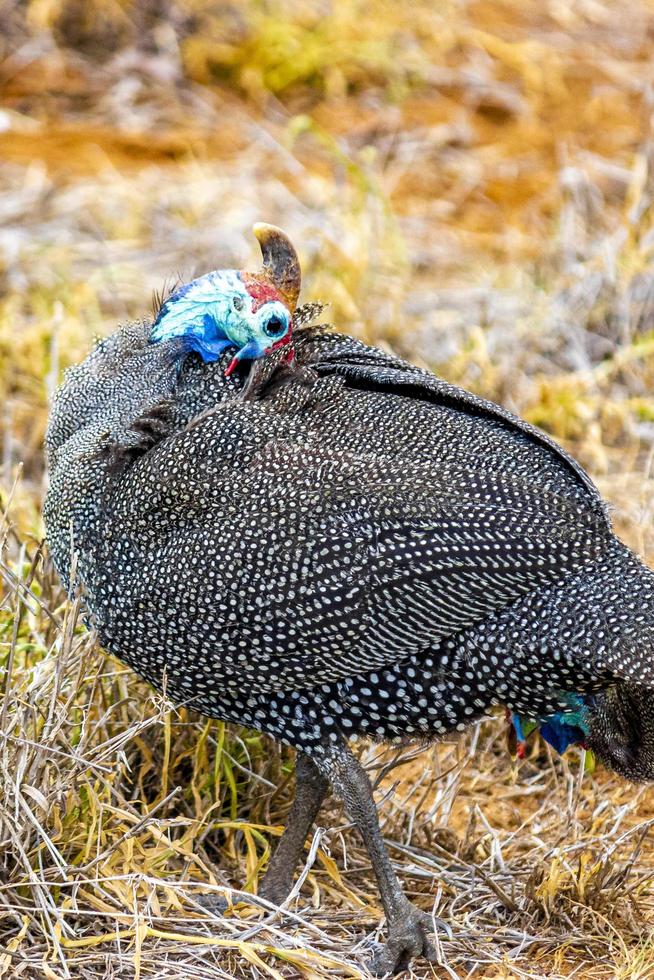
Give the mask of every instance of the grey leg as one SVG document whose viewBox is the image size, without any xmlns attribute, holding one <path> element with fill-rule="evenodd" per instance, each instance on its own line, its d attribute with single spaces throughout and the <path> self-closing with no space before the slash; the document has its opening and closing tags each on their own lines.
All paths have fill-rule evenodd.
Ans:
<svg viewBox="0 0 654 980">
<path fill-rule="evenodd" d="M 312 760 L 298 751 L 296 762 L 296 788 L 294 801 L 288 816 L 286 828 L 279 842 L 258 888 L 258 894 L 265 899 L 278 905 L 284 901 L 291 890 L 294 872 L 302 853 L 307 834 L 315 820 L 328 788 L 328 780 L 320 772 Z"/>
<path fill-rule="evenodd" d="M 324 755 L 315 756 L 316 764 L 329 779 L 335 792 L 343 802 L 348 815 L 359 831 L 367 849 L 378 884 L 388 927 L 388 943 L 372 963 L 372 971 L 378 975 L 396 972 L 407 967 L 412 957 L 422 955 L 433 962 L 436 958 L 436 950 L 433 939 L 434 929 L 432 918 L 411 904 L 404 894 L 387 853 L 380 830 L 377 811 L 368 777 L 345 744 L 326 748 Z"/>
</svg>

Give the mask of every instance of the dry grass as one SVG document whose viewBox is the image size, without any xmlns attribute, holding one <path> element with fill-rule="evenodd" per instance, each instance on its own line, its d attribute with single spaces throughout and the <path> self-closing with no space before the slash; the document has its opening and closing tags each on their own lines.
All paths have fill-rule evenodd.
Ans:
<svg viewBox="0 0 654 980">
<path fill-rule="evenodd" d="M 0 595 L 0 978 L 63 978 L 364 977 L 370 937 L 382 922 L 366 855 L 336 805 L 329 803 L 307 852 L 302 884 L 281 914 L 251 897 L 289 803 L 293 760 L 264 739 L 173 708 L 94 645 L 41 554 L 42 439 L 49 394 L 63 366 L 82 357 L 94 335 L 148 309 L 151 292 L 167 278 L 256 260 L 247 229 L 258 218 L 285 225 L 302 251 L 307 298 L 329 299 L 334 322 L 368 340 L 383 344 L 521 412 L 565 442 L 586 464 L 614 507 L 617 527 L 641 553 L 653 558 L 654 429 L 654 142 L 651 134 L 654 4 L 588 0 L 545 4 L 531 0 L 390 4 L 386 0 L 227 4 L 36 0 L 0 6 L 5 28 L 0 44 L 0 376 L 2 451 L 2 591 Z M 507 754 L 501 718 L 477 726 L 464 740 L 430 748 L 394 769 L 375 746 L 363 753 L 379 783 L 380 812 L 393 859 L 416 902 L 451 922 L 453 936 L 442 940 L 440 966 L 414 965 L 417 977 L 648 978 L 653 974 L 654 852 L 648 833 L 654 814 L 653 793 L 535 744 L 529 760 L 515 764 Z M 208 889 L 232 898 L 228 914 L 213 917 L 195 899 Z"/>
</svg>

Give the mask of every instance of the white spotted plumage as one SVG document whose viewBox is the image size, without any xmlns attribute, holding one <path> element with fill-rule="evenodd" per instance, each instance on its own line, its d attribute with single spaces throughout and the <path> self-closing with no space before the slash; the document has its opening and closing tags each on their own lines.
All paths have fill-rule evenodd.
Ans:
<svg viewBox="0 0 654 980">
<path fill-rule="evenodd" d="M 378 739 L 429 738 L 460 729 L 497 702 L 536 717 L 559 709 L 564 691 L 593 692 L 621 681 L 652 687 L 654 676 L 650 654 L 654 616 L 654 576 L 613 536 L 601 498 L 579 466 L 541 433 L 493 406 L 394 358 L 339 335 L 301 330 L 296 334 L 297 372 L 277 375 L 269 364 L 266 382 L 242 399 L 242 381 L 224 377 L 224 363 L 204 364 L 191 354 L 179 368 L 166 355 L 166 344 L 152 345 L 146 323 L 118 331 L 69 374 L 55 401 L 47 439 L 51 485 L 45 507 L 49 544 L 60 573 L 70 588 L 71 529 L 91 619 L 104 645 L 157 685 L 204 713 L 256 727 L 309 753 L 320 753 L 331 739 L 363 735 Z"/>
</svg>

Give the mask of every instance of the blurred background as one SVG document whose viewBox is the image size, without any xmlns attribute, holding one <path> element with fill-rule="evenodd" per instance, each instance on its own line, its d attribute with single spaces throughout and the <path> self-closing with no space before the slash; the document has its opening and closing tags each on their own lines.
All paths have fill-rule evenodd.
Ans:
<svg viewBox="0 0 654 980">
<path fill-rule="evenodd" d="M 200 812 L 235 821 L 237 811 L 259 827 L 278 823 L 289 799 L 285 789 L 262 809 L 250 808 L 252 770 L 274 785 L 291 770 L 283 753 L 271 765 L 256 738 L 227 745 L 220 726 L 169 712 L 125 671 L 86 648 L 70 647 L 67 666 L 51 667 L 62 640 L 51 620 L 64 615 L 63 598 L 40 560 L 43 437 L 49 396 L 65 367 L 84 356 L 94 339 L 127 319 L 149 315 L 153 291 L 217 267 L 257 267 L 259 260 L 250 228 L 258 219 L 279 224 L 292 236 L 303 262 L 305 300 L 321 299 L 336 327 L 396 352 L 507 406 L 552 433 L 583 461 L 612 505 L 619 532 L 646 557 L 654 558 L 654 221 L 654 1 L 616 0 L 330 0 L 181 0 L 0 0 L 0 490 L 5 517 L 4 589 L 0 611 L 0 678 L 23 732 L 42 745 L 44 716 L 49 743 L 77 759 L 53 775 L 48 754 L 5 757 L 6 772 L 31 772 L 33 819 L 6 850 L 11 894 L 0 888 L 9 953 L 0 954 L 0 976 L 164 976 L 173 961 L 177 977 L 265 976 L 267 970 L 241 947 L 199 963 L 150 936 L 151 962 L 135 958 L 146 933 L 129 932 L 140 901 L 155 915 L 143 876 L 196 876 L 223 865 L 252 885 L 266 853 L 266 838 L 227 823 L 215 851 L 207 852 Z M 521 896 L 518 913 L 470 870 L 470 915 L 488 950 L 481 966 L 466 944 L 452 949 L 440 976 L 651 976 L 651 939 L 629 903 L 650 901 L 648 872 L 626 890 L 622 832 L 630 848 L 653 811 L 651 796 L 601 774 L 582 791 L 579 772 L 549 758 L 548 779 L 536 768 L 532 790 L 499 801 L 497 785 L 510 782 L 498 725 L 489 728 L 475 769 L 457 772 L 430 801 L 430 824 L 460 858 L 470 825 L 492 824 L 505 852 L 484 827 L 467 860 L 502 873 Z M 364 976 L 351 922 L 370 922 L 365 860 L 345 833 L 332 848 L 341 865 L 346 845 L 362 864 L 361 882 L 333 885 L 332 956 L 350 948 L 349 968 L 310 959 L 276 959 L 273 976 Z M 125 927 L 126 939 L 69 946 L 75 929 L 59 921 L 43 861 L 59 868 L 83 865 L 115 842 L 122 876 L 100 860 L 112 885 L 85 884 L 87 900 L 67 898 L 91 941 L 103 932 L 82 916 L 94 909 Z M 113 761 L 109 785 L 79 792 L 82 752 Z M 385 832 L 414 841 L 415 793 L 410 804 L 388 803 Z M 122 836 L 156 806 L 169 843 Z M 429 766 L 459 765 L 467 750 L 452 746 L 434 754 Z M 106 686 L 83 687 L 91 656 L 106 670 Z M 164 785 L 191 783 L 185 800 L 162 806 Z M 555 855 L 564 810 L 573 848 L 568 858 Z M 322 875 L 334 884 L 335 864 L 323 850 Z M 538 838 L 520 835 L 537 811 Z M 617 893 L 630 895 L 616 920 Z M 166 902 L 179 906 L 179 894 L 168 889 Z M 80 718 L 97 718 L 91 733 Z M 643 835 L 638 858 L 647 865 Z"/>
</svg>

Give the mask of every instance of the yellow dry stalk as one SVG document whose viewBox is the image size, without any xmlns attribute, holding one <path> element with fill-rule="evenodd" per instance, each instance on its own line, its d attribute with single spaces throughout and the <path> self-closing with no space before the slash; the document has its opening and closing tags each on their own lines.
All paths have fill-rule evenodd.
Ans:
<svg viewBox="0 0 654 980">
<path fill-rule="evenodd" d="M 569 872 L 564 866 L 562 858 L 558 855 L 554 854 L 551 859 L 547 868 L 543 873 L 543 878 L 536 890 L 536 895 L 543 903 L 548 908 L 550 908 L 554 900 L 565 887 L 566 882 L 569 877 Z"/>
<path fill-rule="evenodd" d="M 20 947 L 26 936 L 30 922 L 30 917 L 24 914 L 21 918 L 22 925 L 19 931 L 13 938 L 9 940 L 6 946 L 6 953 L 0 952 L 0 979 L 9 975 L 9 971 L 12 965 L 12 958 L 11 954 L 17 951 Z"/>
<path fill-rule="evenodd" d="M 576 882 L 578 898 L 582 903 L 586 902 L 589 887 L 594 879 L 602 868 L 602 863 L 596 859 L 593 855 L 587 852 L 583 852 L 579 855 L 578 862 L 578 870 Z"/>
<path fill-rule="evenodd" d="M 164 723 L 163 727 L 164 741 L 164 751 L 161 775 L 161 784 L 160 799 L 164 799 L 168 793 L 169 781 L 169 772 L 171 753 L 171 711 L 169 710 L 164 713 Z"/>
<path fill-rule="evenodd" d="M 193 771 L 190 783 L 190 788 L 193 796 L 196 820 L 202 820 L 205 808 L 198 780 L 206 781 L 206 773 L 210 771 L 207 747 L 208 738 L 215 724 L 210 718 L 202 728 L 196 743 L 192 749 Z"/>
<path fill-rule="evenodd" d="M 98 935 L 75 938 L 62 937 L 60 941 L 64 949 L 88 949 L 111 943 L 134 940 L 140 960 L 144 940 L 148 938 L 199 946 L 223 948 L 237 951 L 249 961 L 253 962 L 252 956 L 257 957 L 257 965 L 263 966 L 258 954 L 267 954 L 296 965 L 343 969 L 343 964 L 339 961 L 311 950 L 302 950 L 294 951 L 258 942 L 248 942 L 235 939 L 224 939 L 212 936 L 204 936 L 160 930 L 140 921 L 137 926 L 127 929 L 118 929 Z M 346 971 L 344 976 L 361 977 L 360 971 Z"/>
<path fill-rule="evenodd" d="M 340 896 L 345 896 L 356 907 L 369 907 L 369 903 L 365 902 L 346 885 L 341 875 L 336 863 L 324 850 L 319 848 L 317 852 L 317 856 L 321 864 L 335 887 L 333 891 Z M 327 886 L 324 883 L 321 887 L 327 890 Z"/>
</svg>

